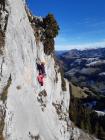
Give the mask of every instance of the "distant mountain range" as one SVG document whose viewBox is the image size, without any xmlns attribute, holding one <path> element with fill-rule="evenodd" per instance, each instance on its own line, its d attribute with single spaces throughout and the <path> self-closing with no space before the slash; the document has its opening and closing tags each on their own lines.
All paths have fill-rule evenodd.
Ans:
<svg viewBox="0 0 105 140">
<path fill-rule="evenodd" d="M 66 51 L 62 52 L 57 51 L 56 54 L 59 59 L 60 63 L 63 67 L 65 72 L 65 77 L 67 77 L 71 81 L 76 84 L 80 86 L 81 87 L 87 87 L 92 90 L 98 94 L 100 94 L 100 93 L 105 95 L 105 48 L 97 48 L 99 49 L 95 49 L 79 50 L 75 49 L 65 52 Z"/>
<path fill-rule="evenodd" d="M 82 50 L 74 49 L 67 51 L 66 50 L 62 51 L 56 51 L 56 53 L 58 56 L 61 55 L 69 58 L 74 57 L 80 58 L 81 57 L 86 57 L 84 58 L 93 57 L 91 58 L 96 57 L 104 58 L 103 57 L 105 58 L 105 48 L 98 48 L 96 49 L 88 49 Z"/>
</svg>

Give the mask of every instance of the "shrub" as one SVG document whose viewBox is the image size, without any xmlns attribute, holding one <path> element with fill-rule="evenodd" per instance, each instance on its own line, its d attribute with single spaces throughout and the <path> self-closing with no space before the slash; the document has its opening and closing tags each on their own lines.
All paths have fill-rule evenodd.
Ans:
<svg viewBox="0 0 105 140">
<path fill-rule="evenodd" d="M 7 85 L 5 86 L 1 95 L 0 98 L 3 102 L 4 104 L 7 99 L 8 91 L 9 86 L 10 87 L 12 79 L 11 78 L 11 74 L 8 80 Z"/>
<path fill-rule="evenodd" d="M 54 14 L 50 14 L 50 13 L 44 18 L 43 19 L 43 27 L 45 30 L 45 36 L 49 38 L 54 38 L 58 35 L 59 27 L 56 20 L 55 19 L 53 15 Z"/>
<path fill-rule="evenodd" d="M 5 116 L 3 116 L 3 112 L 0 107 L 0 140 L 4 140 L 3 136 L 3 132 L 4 126 L 5 125 L 4 121 L 5 117 L 4 119 Z"/>
<path fill-rule="evenodd" d="M 5 0 L 0 0 L 0 55 L 3 55 L 3 50 L 2 49 L 5 45 L 5 34 L 8 20 L 8 13 L 5 8 Z M 2 10 L 6 12 L 6 13 L 5 17 L 2 12 Z M 3 26 L 2 24 L 3 22 Z"/>
<path fill-rule="evenodd" d="M 45 54 L 49 55 L 54 52 L 54 38 L 58 35 L 59 27 L 53 15 L 52 14 L 48 14 L 44 19 L 43 17 L 43 25 L 42 25 L 44 29 L 43 35 L 42 39 L 43 37 L 44 50 Z"/>
<path fill-rule="evenodd" d="M 69 116 L 70 114 L 70 118 L 75 124 L 75 125 L 82 129 L 86 132 L 91 133 L 89 134 L 93 134 L 98 138 L 102 140 L 105 140 L 105 115 L 101 116 L 101 115 L 99 116 L 95 111 L 83 106 L 83 102 L 82 104 L 83 99 L 80 100 L 80 99 L 73 97 L 73 95 L 71 95 L 70 109 Z"/>
<path fill-rule="evenodd" d="M 3 133 L 5 122 L 5 109 L 4 111 L 1 105 L 0 107 L 0 140 L 4 140 Z M 3 102 L 4 104 L 7 99 L 8 89 L 10 87 L 11 81 L 11 74 L 8 80 L 7 84 L 4 88 L 2 94 L 0 96 L 0 100 L 4 101 Z"/>
<path fill-rule="evenodd" d="M 61 74 L 61 86 L 63 91 L 64 91 L 68 90 L 66 88 L 66 83 L 64 77 L 64 72 L 62 68 L 60 67 L 58 72 L 62 73 Z"/>
<path fill-rule="evenodd" d="M 51 39 L 47 38 L 44 42 L 44 50 L 45 54 L 49 55 L 54 52 L 54 39 Z"/>
<path fill-rule="evenodd" d="M 65 91 L 66 91 L 66 83 L 64 78 L 62 78 L 62 90 Z"/>
<path fill-rule="evenodd" d="M 30 11 L 26 8 L 26 10 L 29 20 L 31 23 L 31 25 L 33 29 L 35 32 L 36 43 L 37 45 L 39 41 L 42 41 L 44 46 L 44 50 L 45 54 L 49 55 L 53 53 L 54 51 L 54 38 L 58 35 L 59 27 L 56 20 L 55 19 L 52 13 L 51 15 L 50 12 L 45 18 L 44 16 L 43 20 L 40 19 L 36 17 L 33 17 Z"/>
</svg>

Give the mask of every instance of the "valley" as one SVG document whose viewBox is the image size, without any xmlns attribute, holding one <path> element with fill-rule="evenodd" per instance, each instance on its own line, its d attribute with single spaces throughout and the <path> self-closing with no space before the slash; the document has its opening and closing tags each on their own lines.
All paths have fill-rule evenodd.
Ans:
<svg viewBox="0 0 105 140">
<path fill-rule="evenodd" d="M 65 78 L 67 78 L 70 84 L 71 101 L 70 108 L 70 118 L 74 123 L 75 125 L 89 133 L 90 133 L 96 136 L 100 139 L 105 140 L 105 122 L 104 124 L 105 118 L 105 48 L 98 48 L 100 49 L 96 49 L 82 50 L 84 51 L 74 49 L 74 50 L 64 52 L 56 53 L 58 60 L 59 65 L 63 68 Z"/>
</svg>

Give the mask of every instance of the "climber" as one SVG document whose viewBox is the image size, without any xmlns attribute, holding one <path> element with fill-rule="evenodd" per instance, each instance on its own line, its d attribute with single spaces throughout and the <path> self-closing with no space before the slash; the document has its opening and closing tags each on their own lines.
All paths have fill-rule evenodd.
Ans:
<svg viewBox="0 0 105 140">
<path fill-rule="evenodd" d="M 45 62 L 41 62 L 41 71 L 44 76 L 46 75 L 45 70 Z"/>
<path fill-rule="evenodd" d="M 42 68 L 40 63 L 35 63 L 37 64 L 37 68 L 39 71 L 40 74 L 41 72 L 41 70 Z"/>
<path fill-rule="evenodd" d="M 38 82 L 39 82 L 42 87 L 44 82 L 43 81 L 44 75 L 41 73 L 39 73 L 38 77 L 37 75 Z"/>
<path fill-rule="evenodd" d="M 45 70 L 45 65 L 44 67 L 45 63 L 43 62 L 42 62 L 38 61 L 40 62 L 36 61 L 37 67 L 37 68 L 39 71 L 39 73 L 43 74 L 45 76 L 46 75 Z"/>
<path fill-rule="evenodd" d="M 40 59 L 36 59 L 37 71 L 38 69 L 40 74 L 41 72 L 41 63 Z"/>
</svg>

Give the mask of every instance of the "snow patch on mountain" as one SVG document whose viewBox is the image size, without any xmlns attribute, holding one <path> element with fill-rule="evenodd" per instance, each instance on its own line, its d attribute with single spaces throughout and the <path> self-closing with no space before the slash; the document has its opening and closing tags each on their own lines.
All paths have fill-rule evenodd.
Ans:
<svg viewBox="0 0 105 140">
<path fill-rule="evenodd" d="M 100 116 L 104 116 L 105 115 L 105 111 L 94 111 L 97 112 L 98 115 Z"/>
</svg>

